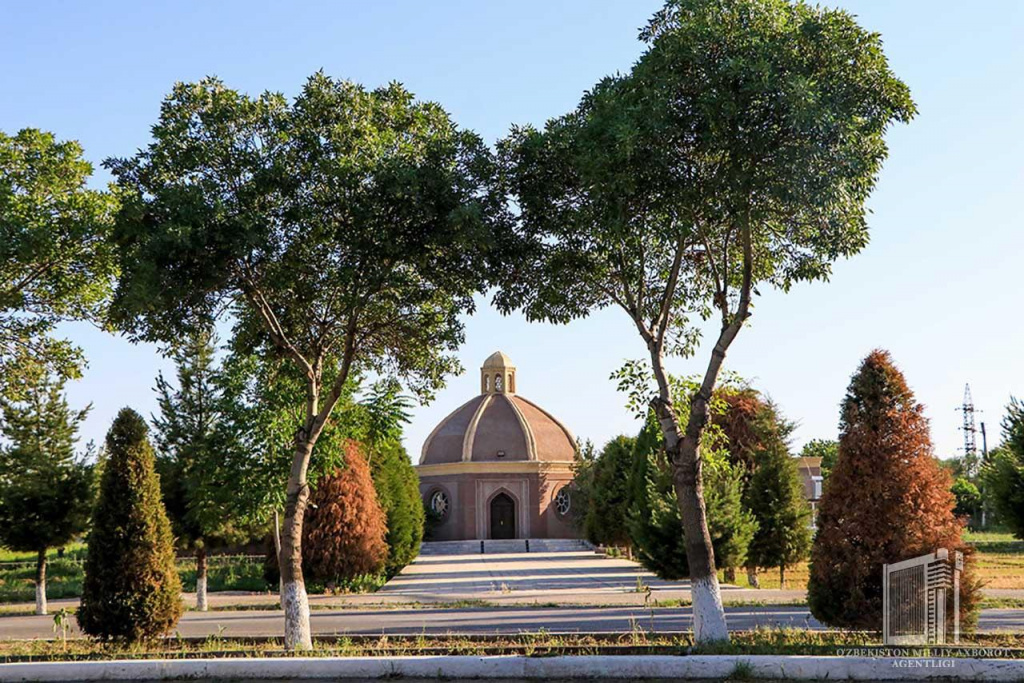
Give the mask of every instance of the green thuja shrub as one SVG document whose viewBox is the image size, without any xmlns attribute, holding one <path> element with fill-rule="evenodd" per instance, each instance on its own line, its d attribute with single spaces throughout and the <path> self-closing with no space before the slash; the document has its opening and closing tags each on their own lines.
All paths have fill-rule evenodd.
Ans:
<svg viewBox="0 0 1024 683">
<path fill-rule="evenodd" d="M 419 490 L 419 479 L 408 455 L 400 441 L 390 439 L 371 450 L 370 461 L 371 472 L 379 503 L 386 515 L 388 554 L 385 569 L 388 576 L 395 576 L 418 555 L 424 532 L 424 507 Z"/>
<path fill-rule="evenodd" d="M 660 427 L 652 415 L 635 441 L 629 485 L 631 504 L 626 523 L 630 538 L 643 565 L 662 578 L 675 580 L 689 576 L 684 534 L 670 468 L 666 459 Z M 742 472 L 727 461 L 726 455 L 711 448 L 705 448 L 704 493 L 708 524 L 716 561 L 722 567 L 743 566 L 750 542 L 757 529 L 757 523 L 752 514 L 742 506 Z"/>
<path fill-rule="evenodd" d="M 181 584 L 176 568 L 171 528 L 162 502 L 159 481 L 154 469 L 154 457 L 143 418 L 131 409 L 125 407 L 119 413 L 106 437 L 107 456 L 89 538 L 81 605 L 77 614 L 79 625 L 85 633 L 105 640 L 114 639 L 134 642 L 153 638 L 166 633 L 175 626 L 182 613 Z"/>
</svg>

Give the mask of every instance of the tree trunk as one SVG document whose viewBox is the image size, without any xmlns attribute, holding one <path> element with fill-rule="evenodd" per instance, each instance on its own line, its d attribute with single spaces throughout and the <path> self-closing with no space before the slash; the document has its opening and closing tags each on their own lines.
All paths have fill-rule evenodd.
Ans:
<svg viewBox="0 0 1024 683">
<path fill-rule="evenodd" d="M 726 583 L 732 584 L 736 583 L 736 567 L 726 567 L 724 570 L 724 579 Z"/>
<path fill-rule="evenodd" d="M 702 461 L 699 451 L 700 438 L 710 416 L 711 393 L 725 354 L 721 335 L 702 385 L 691 401 L 690 413 L 685 432 L 682 431 L 672 403 L 671 391 L 660 350 L 655 344 L 651 346 L 652 367 L 659 386 L 659 396 L 653 405 L 665 440 L 666 454 L 673 467 L 673 484 L 676 491 L 685 540 L 686 554 L 690 572 L 695 642 L 702 643 L 729 640 L 716 569 L 713 548 L 707 523 L 703 490 Z"/>
<path fill-rule="evenodd" d="M 197 610 L 201 612 L 208 612 L 207 595 L 207 579 L 208 569 L 207 554 L 205 546 L 198 548 L 196 554 L 197 577 L 196 580 L 197 605 Z"/>
<path fill-rule="evenodd" d="M 312 650 L 309 605 L 302 570 L 301 538 L 304 515 L 308 503 L 309 493 L 306 475 L 313 444 L 301 433 L 296 439 L 296 449 L 287 485 L 287 495 L 279 564 L 282 588 L 281 601 L 285 617 L 285 648 L 289 650 Z"/>
<path fill-rule="evenodd" d="M 780 565 L 780 589 L 785 589 L 785 565 Z"/>
<path fill-rule="evenodd" d="M 46 549 L 44 548 L 38 551 L 36 574 L 35 597 L 35 614 L 40 615 L 47 615 L 46 587 L 46 570 L 47 566 Z"/>
<path fill-rule="evenodd" d="M 760 588 L 758 575 L 757 572 L 757 568 L 754 566 L 748 566 L 747 569 L 747 574 L 748 584 L 753 588 Z"/>
<path fill-rule="evenodd" d="M 707 524 L 700 461 L 695 459 L 687 460 L 677 445 L 676 453 L 680 456 L 673 477 L 682 520 L 686 551 L 690 573 L 695 642 L 702 643 L 728 640 L 728 633 L 715 564 L 713 548 Z"/>
<path fill-rule="evenodd" d="M 283 595 L 283 584 L 282 575 L 280 571 L 281 543 L 281 535 L 280 522 L 278 510 L 274 509 L 274 532 L 273 536 L 275 547 L 275 551 L 279 564 L 279 601 Z"/>
</svg>

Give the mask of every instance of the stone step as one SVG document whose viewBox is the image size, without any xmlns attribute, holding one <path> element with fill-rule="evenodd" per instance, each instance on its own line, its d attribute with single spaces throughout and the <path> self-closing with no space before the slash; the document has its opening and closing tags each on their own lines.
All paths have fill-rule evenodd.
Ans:
<svg viewBox="0 0 1024 683">
<path fill-rule="evenodd" d="M 519 539 L 497 540 L 438 541 L 421 543 L 420 556 L 512 553 L 541 552 L 549 553 L 556 552 L 570 552 L 593 551 L 593 545 L 582 539 Z"/>
</svg>

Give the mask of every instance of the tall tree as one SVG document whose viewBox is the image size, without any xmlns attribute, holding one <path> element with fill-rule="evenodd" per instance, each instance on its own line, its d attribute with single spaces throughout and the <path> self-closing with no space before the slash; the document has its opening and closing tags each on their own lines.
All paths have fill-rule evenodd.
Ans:
<svg viewBox="0 0 1024 683">
<path fill-rule="evenodd" d="M 586 507 L 581 507 L 584 511 L 583 530 L 588 540 L 597 544 L 630 548 L 632 544 L 629 535 L 627 523 L 631 501 L 629 482 L 636 439 L 628 436 L 617 436 L 608 442 L 593 462 L 592 477 L 588 492 Z"/>
<path fill-rule="evenodd" d="M 1 401 L 3 435 L 10 444 L 0 449 L 0 543 L 12 550 L 37 552 L 36 583 L 36 614 L 47 614 L 46 587 L 47 549 L 64 545 L 86 530 L 93 500 L 92 467 L 75 452 L 78 428 L 87 415 L 91 405 L 80 411 L 72 411 L 63 393 L 63 379 L 47 375 L 27 389 L 19 402 Z"/>
<path fill-rule="evenodd" d="M 795 462 L 782 439 L 774 439 L 758 452 L 755 469 L 744 496 L 744 504 L 753 514 L 758 526 L 748 549 L 748 562 L 752 567 L 779 568 L 781 585 L 785 587 L 785 569 L 806 558 L 811 546 L 811 510 L 804 496 L 803 485 Z"/>
<path fill-rule="evenodd" d="M 968 559 L 961 583 L 961 623 L 969 626 L 975 618 L 980 592 L 974 577 L 969 547 L 961 540 L 963 526 L 954 513 L 954 497 L 950 490 L 950 476 L 934 456 L 927 420 L 902 374 L 885 351 L 875 350 L 866 357 L 852 378 L 841 408 L 838 460 L 819 504 L 816 535 L 812 549 L 808 601 L 812 614 L 822 623 L 837 627 L 882 630 L 882 566 L 943 549 L 964 551 Z"/>
<path fill-rule="evenodd" d="M 642 563 L 661 578 L 676 579 L 691 577 L 692 569 L 688 561 L 686 531 L 682 523 L 670 466 L 667 460 L 659 425 L 652 414 L 635 442 L 629 483 L 631 499 L 627 526 L 631 540 Z M 727 569 L 743 566 L 746 561 L 749 544 L 758 526 L 753 516 L 742 504 L 743 471 L 729 461 L 728 456 L 721 445 L 724 440 L 720 433 L 709 430 L 705 433 L 704 456 L 708 464 L 705 490 L 709 529 L 715 555 Z"/>
<path fill-rule="evenodd" d="M 505 209 L 500 197 L 488 190 L 496 170 L 481 138 L 457 127 L 439 104 L 418 102 L 397 83 L 373 91 L 315 73 L 292 103 L 272 92 L 254 98 L 229 89 L 215 79 L 176 86 L 164 103 L 149 146 L 131 158 L 107 161 L 125 195 L 116 229 L 123 272 L 115 297 L 113 321 L 140 339 L 175 339 L 196 320 L 206 321 L 225 309 L 235 314 L 235 344 L 256 353 L 287 359 L 302 380 L 303 416 L 294 424 L 280 558 L 287 648 L 312 648 L 301 558 L 302 524 L 309 496 L 307 476 L 313 451 L 352 373 L 361 370 L 403 378 L 420 397 L 429 397 L 460 366 L 452 354 L 464 336 L 460 316 L 473 308 L 473 295 L 484 287 L 487 271 L 480 261 L 491 242 L 490 227 Z"/>
<path fill-rule="evenodd" d="M 751 300 L 759 284 L 788 290 L 795 282 L 827 278 L 834 260 L 857 253 L 869 239 L 864 208 L 887 152 L 883 136 L 892 121 L 908 121 L 916 111 L 906 86 L 891 73 L 878 35 L 864 30 L 844 11 L 774 0 L 670 0 L 640 34 L 648 48 L 629 73 L 604 79 L 585 95 L 575 111 L 550 121 L 543 130 L 517 128 L 499 145 L 509 191 L 519 207 L 517 258 L 509 261 L 497 302 L 504 311 L 521 308 L 529 319 L 564 323 L 615 304 L 626 312 L 646 348 L 657 385 L 652 404 L 660 423 L 676 487 L 692 576 L 695 637 L 702 642 L 728 638 L 703 496 L 701 436 L 709 420 L 709 404 L 727 352 L 751 314 Z M 693 394 L 685 423 L 671 397 L 664 357 L 696 351 L 699 321 L 714 317 L 720 322 L 699 390 Z"/>
<path fill-rule="evenodd" d="M 113 247 L 109 238 L 116 201 L 112 194 L 86 188 L 93 167 L 82 158 L 82 149 L 76 141 L 58 142 L 52 134 L 27 127 L 11 137 L 0 132 L 0 390 L 17 399 L 20 389 L 40 380 L 38 376 L 52 373 L 65 378 L 78 377 L 83 359 L 79 350 L 69 342 L 52 336 L 57 322 L 70 319 L 97 320 L 111 290 L 116 271 Z"/>
<path fill-rule="evenodd" d="M 207 611 L 207 554 L 210 544 L 245 539 L 246 529 L 234 519 L 235 506 L 214 491 L 223 487 L 225 477 L 210 476 L 213 472 L 223 469 L 225 452 L 234 447 L 232 430 L 223 421 L 224 404 L 218 371 L 215 364 L 216 337 L 210 329 L 200 329 L 173 345 L 170 355 L 176 365 L 177 387 L 173 387 L 160 373 L 157 378 L 158 415 L 153 417 L 156 464 L 166 509 L 179 544 L 196 552 L 196 578 L 197 610 Z"/>
<path fill-rule="evenodd" d="M 992 502 L 999 519 L 1008 526 L 1017 538 L 1024 540 L 1024 403 L 1012 397 L 1002 421 L 1003 441 L 999 448 L 993 450 L 988 461 L 982 469 L 985 497 Z"/>
<path fill-rule="evenodd" d="M 146 424 L 142 416 L 129 408 L 123 408 L 114 420 L 106 439 L 108 457 L 104 465 L 98 498 L 92 517 L 81 600 L 76 619 L 84 633 L 100 638 L 138 642 L 164 635 L 177 623 L 183 610 L 180 578 L 176 568 L 171 527 L 163 506 Z"/>
</svg>

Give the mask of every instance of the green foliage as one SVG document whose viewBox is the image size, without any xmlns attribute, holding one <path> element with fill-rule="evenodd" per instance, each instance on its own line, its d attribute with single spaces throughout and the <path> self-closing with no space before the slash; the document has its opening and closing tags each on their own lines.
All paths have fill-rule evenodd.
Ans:
<svg viewBox="0 0 1024 683">
<path fill-rule="evenodd" d="M 108 240 L 116 201 L 112 194 L 85 188 L 93 167 L 82 158 L 82 149 L 76 141 L 58 142 L 51 133 L 25 128 L 12 137 L 0 132 L 0 394 L 23 399 L 21 389 L 51 373 L 63 378 L 78 377 L 83 359 L 80 351 L 67 341 L 55 338 L 52 333 L 58 322 L 69 319 L 99 319 L 116 275 L 112 241 Z"/>
<path fill-rule="evenodd" d="M 592 441 L 577 439 L 573 465 L 573 478 L 571 486 L 572 504 L 576 511 L 570 518 L 573 528 L 587 536 L 585 530 L 587 516 L 591 506 L 590 499 L 594 484 L 594 467 L 597 456 L 596 450 Z M 428 523 L 430 523 L 430 510 L 428 510 Z"/>
<path fill-rule="evenodd" d="M 90 534 L 81 604 L 77 616 L 79 625 L 85 633 L 99 638 L 132 641 L 148 640 L 167 633 L 174 627 L 182 613 L 181 584 L 176 568 L 171 527 L 164 510 L 152 452 L 144 419 L 130 408 L 124 408 L 119 413 L 107 435 L 108 460 L 104 469 Z"/>
<path fill-rule="evenodd" d="M 397 574 L 418 555 L 424 531 L 425 515 L 424 507 L 419 491 L 419 478 L 405 449 L 399 440 L 389 440 L 371 448 L 369 462 L 374 485 L 380 505 L 386 515 L 388 555 L 385 568 L 389 577 Z M 378 414 L 374 408 L 369 408 L 370 415 Z"/>
<path fill-rule="evenodd" d="M 212 541 L 233 542 L 246 540 L 248 530 L 235 525 L 233 512 L 238 508 L 228 502 L 228 496 L 218 495 L 238 472 L 224 470 L 226 452 L 239 449 L 233 442 L 233 430 L 223 419 L 224 403 L 220 374 L 215 364 L 216 338 L 211 330 L 198 330 L 172 345 L 170 355 L 176 367 L 177 387 L 173 387 L 161 374 L 157 377 L 156 390 L 160 412 L 153 418 L 156 461 L 165 507 L 177 540 L 185 547 L 204 548 Z M 228 486 L 231 498 L 240 495 L 237 486 Z"/>
<path fill-rule="evenodd" d="M 795 461 L 789 454 L 784 442 L 776 439 L 757 454 L 755 470 L 744 496 L 744 502 L 756 519 L 758 527 L 748 550 L 748 563 L 754 566 L 766 568 L 778 567 L 783 569 L 807 558 L 811 545 L 811 510 L 804 496 L 803 487 Z"/>
<path fill-rule="evenodd" d="M 543 130 L 520 126 L 498 144 L 508 188 L 520 208 L 518 259 L 507 262 L 508 275 L 497 300 L 503 310 L 521 308 L 529 318 L 566 322 L 608 305 L 619 305 L 654 335 L 667 324 L 670 352 L 691 352 L 697 335 L 696 320 L 719 308 L 728 323 L 739 292 L 746 259 L 753 280 L 786 289 L 795 281 L 827 278 L 833 260 L 858 252 L 868 240 L 864 206 L 887 152 L 883 134 L 893 121 L 908 121 L 916 111 L 906 86 L 891 73 L 878 36 L 858 26 L 851 15 L 841 10 L 770 0 L 672 0 L 640 35 L 649 47 L 630 72 L 603 79 L 584 96 L 575 111 L 549 121 Z M 751 259 L 743 258 L 743 241 L 749 241 Z"/>
<path fill-rule="evenodd" d="M 590 542 L 601 545 L 625 547 L 631 545 L 627 525 L 628 513 L 631 501 L 629 479 L 633 468 L 632 461 L 637 439 L 626 436 L 617 436 L 607 443 L 593 462 L 585 503 L 576 493 L 582 487 L 578 486 L 574 492 L 575 501 L 585 513 L 583 520 L 583 532 Z"/>
<path fill-rule="evenodd" d="M 461 312 L 473 309 L 472 295 L 482 287 L 486 270 L 479 265 L 480 252 L 488 247 L 491 217 L 503 211 L 500 199 L 481 192 L 495 172 L 487 150 L 478 136 L 456 126 L 438 104 L 418 102 L 397 83 L 374 91 L 318 73 L 311 76 L 293 103 L 275 92 L 252 97 L 230 89 L 216 79 L 178 84 L 165 100 L 149 146 L 134 157 L 106 161 L 126 196 L 116 224 L 123 274 L 116 291 L 113 320 L 137 337 L 167 341 L 227 308 L 235 313 L 235 343 L 246 352 L 270 347 L 297 364 L 304 378 L 315 367 L 317 384 L 342 386 L 352 365 L 405 378 L 416 392 L 428 396 L 458 364 L 452 353 L 462 340 Z M 324 408 L 333 407 L 324 391 Z"/>
<path fill-rule="evenodd" d="M 689 571 L 683 529 L 670 467 L 666 460 L 660 428 L 652 416 L 636 439 L 630 479 L 631 504 L 627 525 L 630 537 L 644 566 L 663 578 L 676 579 L 688 577 Z M 704 495 L 709 529 L 717 565 L 723 567 L 738 567 L 744 565 L 751 540 L 757 529 L 757 523 L 752 514 L 742 506 L 742 473 L 729 463 L 724 452 L 708 446 L 702 446 L 705 462 L 705 482 Z"/>
<path fill-rule="evenodd" d="M 976 485 L 964 477 L 957 477 L 953 483 L 951 489 L 956 501 L 954 512 L 956 516 L 965 519 L 970 520 L 976 515 L 980 508 L 982 498 L 981 493 Z"/>
<path fill-rule="evenodd" d="M 838 456 L 838 442 L 830 439 L 812 439 L 805 444 L 800 454 L 801 457 L 817 458 L 821 458 L 821 477 L 826 481 L 835 464 Z"/>
<path fill-rule="evenodd" d="M 0 407 L 4 436 L 10 444 L 0 448 L 0 544 L 13 550 L 38 552 L 68 543 L 86 530 L 93 501 L 92 470 L 83 457 L 76 457 L 77 430 L 92 406 L 79 411 L 71 410 L 64 395 L 64 379 L 49 376 L 23 390 L 23 400 L 18 402 L 2 401 Z"/>
<path fill-rule="evenodd" d="M 1007 526 L 1018 539 L 1024 540 L 1024 403 L 1013 398 L 1007 407 L 1005 416 L 1002 421 L 1003 443 L 991 452 L 988 461 L 982 470 L 982 479 L 986 496 L 993 506 L 1001 522 Z"/>
</svg>

